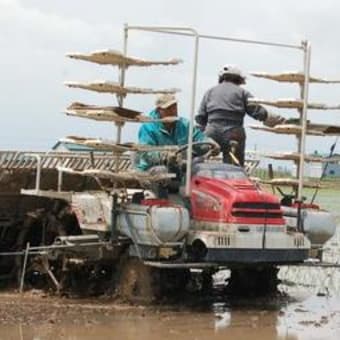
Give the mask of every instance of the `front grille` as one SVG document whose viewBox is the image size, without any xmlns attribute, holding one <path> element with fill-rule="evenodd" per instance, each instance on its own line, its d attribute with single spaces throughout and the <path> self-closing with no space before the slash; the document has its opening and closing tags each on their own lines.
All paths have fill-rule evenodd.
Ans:
<svg viewBox="0 0 340 340">
<path fill-rule="evenodd" d="M 236 202 L 233 204 L 233 208 L 237 208 L 254 209 L 280 209 L 280 204 L 276 203 L 260 202 Z"/>
<path fill-rule="evenodd" d="M 282 213 L 280 212 L 274 212 L 276 213 L 270 212 L 266 212 L 268 211 L 262 212 L 256 212 L 238 211 L 233 211 L 232 214 L 233 216 L 238 217 L 257 218 L 282 218 Z"/>
<path fill-rule="evenodd" d="M 282 211 L 280 207 L 280 204 L 276 203 L 260 202 L 234 202 L 232 209 L 232 214 L 234 217 L 251 218 L 274 219 L 282 219 Z"/>
<path fill-rule="evenodd" d="M 231 241 L 229 236 L 217 236 L 215 239 L 215 245 L 218 246 L 230 246 Z"/>
<path fill-rule="evenodd" d="M 304 238 L 302 237 L 295 237 L 294 241 L 294 245 L 297 247 L 303 247 L 304 245 Z"/>
</svg>

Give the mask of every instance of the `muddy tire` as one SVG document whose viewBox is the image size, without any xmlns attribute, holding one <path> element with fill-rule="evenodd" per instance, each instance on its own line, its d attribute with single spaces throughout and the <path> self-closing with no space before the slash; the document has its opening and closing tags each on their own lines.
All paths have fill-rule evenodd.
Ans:
<svg viewBox="0 0 340 340">
<path fill-rule="evenodd" d="M 57 236 L 75 235 L 79 235 L 81 232 L 79 225 L 75 217 L 72 213 L 68 205 L 64 202 L 55 201 L 51 209 L 47 209 L 43 208 L 28 212 L 24 217 L 23 222 L 18 231 L 13 249 L 18 251 L 25 250 L 26 245 L 29 241 L 31 247 L 34 246 L 51 245 Z M 25 285 L 31 288 L 45 289 L 56 288 L 47 273 L 41 256 L 29 256 L 25 273 Z M 48 262 L 51 270 L 54 274 L 59 282 L 62 280 L 60 261 Z M 17 281 L 20 281 L 23 259 L 22 255 L 15 258 L 15 264 Z"/>
<path fill-rule="evenodd" d="M 155 301 L 160 296 L 159 282 L 159 271 L 153 269 L 152 267 L 144 265 L 142 261 L 137 258 L 124 256 L 117 269 L 118 271 L 118 285 L 116 291 L 119 298 L 126 302 L 134 304 L 149 304 Z"/>
<path fill-rule="evenodd" d="M 160 281 L 159 283 L 161 291 L 162 296 L 168 297 L 172 297 L 181 295 L 187 290 L 187 286 L 190 280 L 191 275 L 189 269 L 160 269 Z"/>
<path fill-rule="evenodd" d="M 254 267 L 236 268 L 231 270 L 231 275 L 229 281 L 228 287 L 228 292 L 239 295 L 250 295 L 254 296 L 271 294 L 277 292 L 277 287 L 279 283 L 279 279 L 277 278 L 278 268 L 275 266 L 268 266 L 259 268 Z"/>
</svg>

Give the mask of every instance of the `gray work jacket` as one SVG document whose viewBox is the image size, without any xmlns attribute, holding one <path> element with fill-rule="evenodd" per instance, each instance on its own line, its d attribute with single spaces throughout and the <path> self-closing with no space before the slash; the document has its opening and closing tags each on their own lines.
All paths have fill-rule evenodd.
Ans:
<svg viewBox="0 0 340 340">
<path fill-rule="evenodd" d="M 224 121 L 231 126 L 242 126 L 245 114 L 249 115 L 253 118 L 260 121 L 266 120 L 268 114 L 266 109 L 262 105 L 251 104 L 247 103 L 249 98 L 253 97 L 250 92 L 231 82 L 225 81 L 208 90 L 205 94 L 200 105 L 199 111 L 195 118 L 196 122 L 200 125 L 205 127 L 207 124 L 219 121 Z"/>
</svg>

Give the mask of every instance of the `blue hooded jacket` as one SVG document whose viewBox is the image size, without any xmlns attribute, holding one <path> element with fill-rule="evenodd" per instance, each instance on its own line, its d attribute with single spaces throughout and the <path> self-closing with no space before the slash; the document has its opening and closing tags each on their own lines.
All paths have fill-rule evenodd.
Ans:
<svg viewBox="0 0 340 340">
<path fill-rule="evenodd" d="M 189 129 L 189 121 L 181 116 L 176 122 L 174 129 L 170 132 L 167 130 L 162 122 L 157 122 L 145 123 L 140 127 L 138 135 L 139 144 L 156 146 L 165 145 L 184 145 L 188 143 Z M 137 169 L 144 171 L 150 168 L 151 166 L 160 164 L 160 152 L 143 152 L 138 155 Z M 195 142 L 206 141 L 207 137 L 197 128 L 194 128 L 193 133 L 193 141 Z M 150 118 L 156 119 L 160 119 L 159 113 L 155 110 L 149 113 Z"/>
</svg>

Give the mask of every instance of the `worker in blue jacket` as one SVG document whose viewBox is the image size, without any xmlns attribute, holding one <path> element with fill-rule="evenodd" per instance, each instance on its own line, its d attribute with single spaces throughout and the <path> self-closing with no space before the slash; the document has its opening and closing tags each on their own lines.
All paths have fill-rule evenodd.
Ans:
<svg viewBox="0 0 340 340">
<path fill-rule="evenodd" d="M 172 145 L 183 145 L 188 144 L 189 128 L 189 121 L 182 117 L 178 117 L 177 98 L 171 94 L 162 94 L 156 100 L 156 108 L 150 112 L 149 116 L 154 119 L 162 119 L 172 117 L 175 119 L 168 122 L 157 122 L 144 123 L 140 128 L 138 135 L 139 144 L 155 146 Z M 160 165 L 166 157 L 170 158 L 174 156 L 171 152 L 164 156 L 164 153 L 154 151 L 152 152 L 148 152 L 138 153 L 137 169 L 144 171 L 149 169 L 154 166 Z M 205 136 L 205 134 L 195 127 L 193 131 L 193 142 L 209 142 L 214 143 L 211 139 Z M 215 143 L 216 148 L 220 147 Z M 218 152 L 216 149 L 215 153 Z"/>
</svg>

